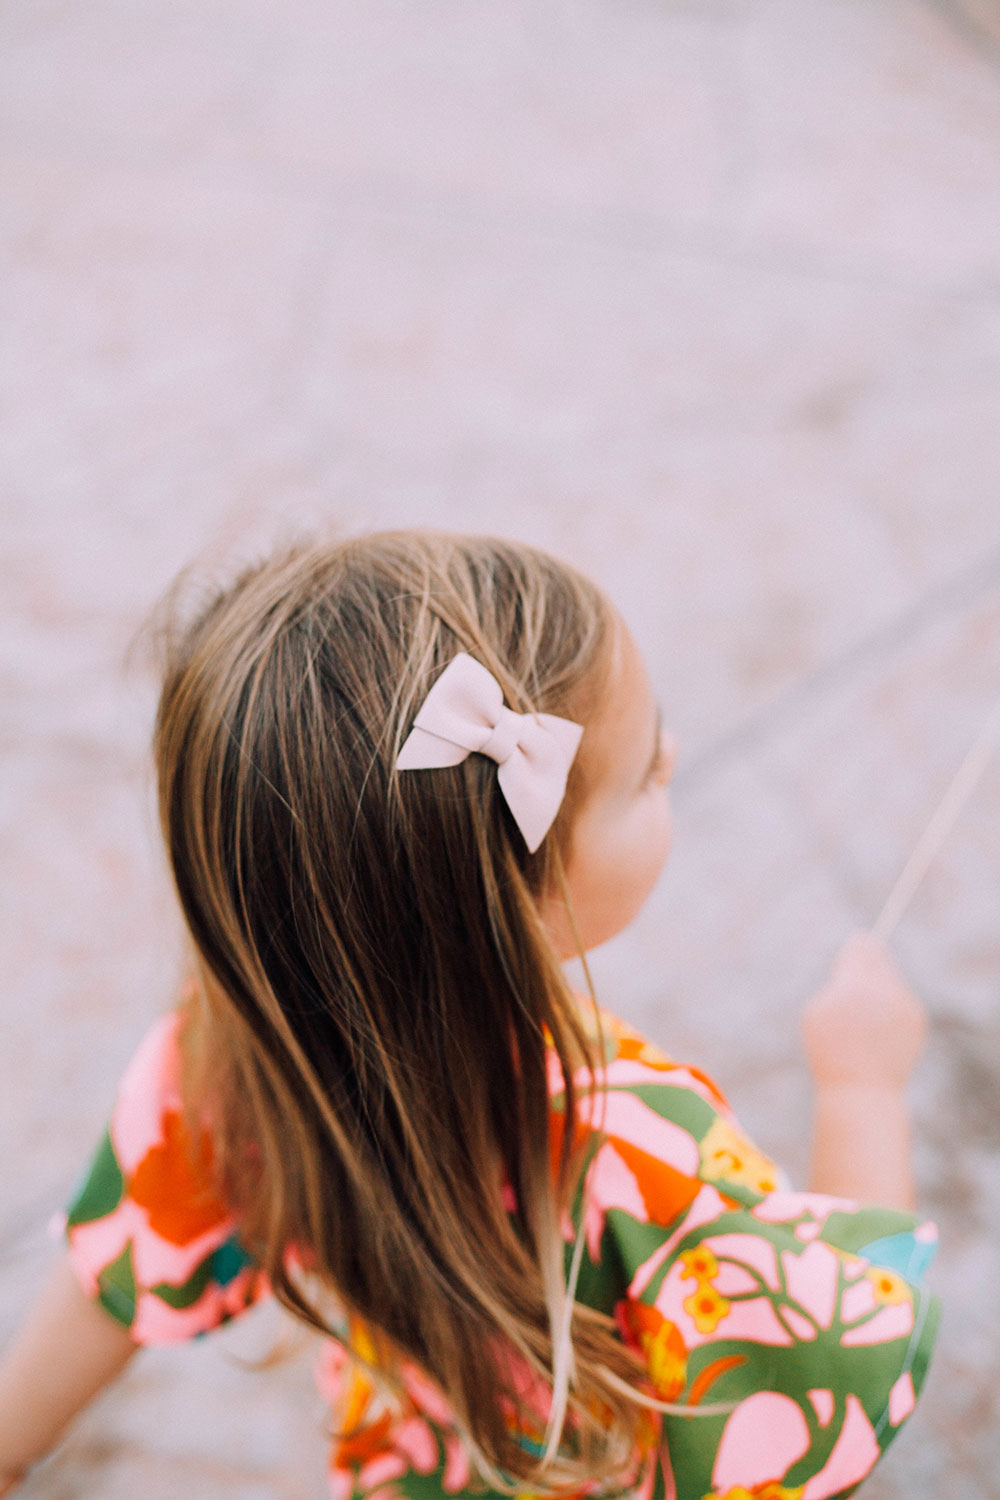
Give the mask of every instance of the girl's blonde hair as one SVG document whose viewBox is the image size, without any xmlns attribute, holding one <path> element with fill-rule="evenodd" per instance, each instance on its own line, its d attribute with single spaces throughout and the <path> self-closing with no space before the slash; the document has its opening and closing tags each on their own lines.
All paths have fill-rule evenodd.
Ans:
<svg viewBox="0 0 1000 1500">
<path fill-rule="evenodd" d="M 468 651 L 498 678 L 509 706 L 588 722 L 611 660 L 616 622 L 604 594 L 572 568 L 530 547 L 498 539 L 411 531 L 294 544 L 242 573 L 181 620 L 182 575 L 160 622 L 167 655 L 155 732 L 160 816 L 200 984 L 185 1030 L 192 1098 L 209 1099 L 219 1182 L 279 1300 L 308 1325 L 338 1335 L 325 1294 L 366 1325 L 378 1355 L 372 1370 L 384 1389 L 401 1357 L 414 1360 L 446 1394 L 482 1478 L 498 1490 L 578 1488 L 621 1478 L 649 1424 L 638 1389 L 645 1369 L 619 1338 L 612 1317 L 573 1301 L 580 1247 L 571 1257 L 560 1228 L 578 1190 L 587 1141 L 574 1074 L 583 1065 L 594 1095 L 595 1049 L 539 917 L 538 896 L 558 888 L 583 772 L 576 763 L 554 828 L 532 856 L 498 791 L 494 762 L 474 754 L 457 767 L 399 775 L 394 762 L 428 689 L 457 651 Z M 541 1430 L 524 1392 L 540 1380 L 553 1392 L 542 1459 L 512 1429 Z M 565 1085 L 565 1126 L 550 1137 L 547 1038 L 557 1053 Z M 517 1203 L 509 1212 L 500 1193 L 505 1171 Z"/>
</svg>

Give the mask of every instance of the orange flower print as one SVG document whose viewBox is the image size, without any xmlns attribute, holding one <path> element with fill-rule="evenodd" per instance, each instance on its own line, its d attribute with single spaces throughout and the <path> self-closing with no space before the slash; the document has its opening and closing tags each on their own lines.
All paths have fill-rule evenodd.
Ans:
<svg viewBox="0 0 1000 1500">
<path fill-rule="evenodd" d="M 394 1422 L 400 1413 L 387 1406 L 384 1398 L 359 1364 L 355 1361 L 343 1384 L 336 1421 L 338 1439 L 332 1460 L 334 1467 L 341 1468 L 366 1464 L 386 1450 Z M 348 1314 L 348 1341 L 352 1350 L 364 1359 L 376 1364 L 377 1351 L 368 1327 L 359 1316 Z"/>
<path fill-rule="evenodd" d="M 393 1424 L 393 1413 L 385 1412 L 369 1426 L 348 1433 L 336 1444 L 333 1455 L 333 1467 L 344 1468 L 365 1464 L 381 1454 L 387 1447 Z"/>
<path fill-rule="evenodd" d="M 905 1281 L 896 1273 L 886 1268 L 872 1268 L 866 1274 L 873 1288 L 876 1302 L 881 1305 L 894 1305 L 909 1301 L 911 1297 L 910 1289 Z"/>
<path fill-rule="evenodd" d="M 231 1213 L 213 1191 L 211 1177 L 212 1155 L 210 1139 L 205 1135 L 195 1148 L 179 1111 L 167 1110 L 162 1117 L 163 1139 L 152 1146 L 138 1164 L 127 1187 L 133 1202 L 146 1209 L 150 1228 L 163 1239 L 174 1245 L 186 1245 L 205 1232 L 226 1222 Z"/>
<path fill-rule="evenodd" d="M 676 1070 L 677 1064 L 666 1053 L 644 1038 L 631 1034 L 623 1033 L 617 1037 L 617 1056 L 624 1060 L 640 1061 L 651 1067 L 664 1071 Z"/>
<path fill-rule="evenodd" d="M 700 1247 L 682 1253 L 679 1259 L 684 1268 L 681 1274 L 682 1279 L 693 1278 L 699 1281 L 711 1281 L 718 1273 L 718 1263 L 713 1253 L 706 1247 Z"/>
<path fill-rule="evenodd" d="M 657 1395 L 662 1400 L 673 1401 L 683 1389 L 687 1380 L 686 1369 L 688 1352 L 679 1329 L 655 1308 L 640 1302 L 626 1302 L 618 1311 L 627 1335 L 637 1343 L 646 1360 L 651 1380 Z"/>
<path fill-rule="evenodd" d="M 614 1051 L 619 1059 L 637 1061 L 660 1071 L 672 1071 L 681 1070 L 699 1082 L 713 1101 L 722 1108 L 728 1108 L 728 1101 L 716 1083 L 700 1069 L 688 1063 L 680 1063 L 652 1042 L 634 1031 L 618 1018 L 602 1010 L 604 1030 L 613 1038 Z M 590 1034 L 596 1041 L 596 1033 L 591 1022 Z"/>
<path fill-rule="evenodd" d="M 730 1302 L 707 1282 L 699 1285 L 696 1291 L 684 1299 L 683 1306 L 693 1321 L 700 1334 L 713 1334 L 720 1321 L 730 1313 Z"/>
<path fill-rule="evenodd" d="M 651 1379 L 657 1394 L 663 1401 L 673 1401 L 683 1389 L 686 1382 L 687 1351 L 679 1330 L 671 1321 L 664 1319 L 659 1331 L 651 1338 L 647 1335 L 644 1351 L 646 1355 Z"/>
</svg>

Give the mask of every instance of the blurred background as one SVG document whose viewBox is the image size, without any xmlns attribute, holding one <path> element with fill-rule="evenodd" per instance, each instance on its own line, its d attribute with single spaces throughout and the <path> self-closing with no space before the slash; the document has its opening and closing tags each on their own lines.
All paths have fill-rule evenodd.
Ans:
<svg viewBox="0 0 1000 1500">
<path fill-rule="evenodd" d="M 599 997 L 668 1049 L 716 1074 L 752 1135 L 804 1185 L 809 1097 L 796 1034 L 797 1014 L 850 929 L 871 923 L 1000 688 L 1000 4 L 992 0 L 175 0 L 7 0 L 0 17 L 2 498 L 3 968 L 0 1337 L 8 1335 L 55 1251 L 45 1232 L 97 1140 L 121 1069 L 150 1020 L 172 1001 L 178 933 L 157 836 L 146 753 L 156 684 L 123 658 L 133 633 L 182 563 L 246 557 L 309 526 L 425 525 L 500 532 L 545 545 L 592 573 L 619 603 L 646 653 L 667 724 L 679 740 L 674 849 L 661 884 L 633 928 L 593 956 Z M 900 966 L 934 1013 L 933 1039 L 914 1084 L 920 1202 L 943 1233 L 935 1284 L 945 1299 L 944 1332 L 920 1410 L 864 1492 L 874 1500 L 1000 1496 L 1000 838 L 1000 765 L 992 765 L 892 941 Z M 145 1354 L 26 1485 L 25 1497 L 322 1497 L 324 1444 L 307 1349 L 263 1376 L 244 1367 L 270 1345 L 269 1313 L 257 1313 L 195 1347 Z"/>
</svg>

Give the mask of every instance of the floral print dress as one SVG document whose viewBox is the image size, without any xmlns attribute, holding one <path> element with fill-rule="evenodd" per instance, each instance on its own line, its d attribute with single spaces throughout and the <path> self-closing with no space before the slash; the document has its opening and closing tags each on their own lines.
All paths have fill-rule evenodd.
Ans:
<svg viewBox="0 0 1000 1500">
<path fill-rule="evenodd" d="M 641 1354 L 648 1371 L 647 1391 L 681 1409 L 649 1414 L 623 1494 L 631 1500 L 843 1500 L 867 1476 L 912 1410 L 926 1373 L 938 1321 L 938 1300 L 920 1285 L 936 1243 L 935 1227 L 902 1212 L 790 1189 L 781 1172 L 747 1141 L 719 1089 L 699 1070 L 673 1061 L 604 1009 L 605 1059 L 593 1120 L 584 1106 L 579 1127 L 588 1140 L 583 1252 L 576 1299 L 612 1315 L 623 1340 Z M 83 1287 L 142 1344 L 172 1343 L 203 1335 L 270 1294 L 268 1284 L 240 1244 L 238 1224 L 210 1188 L 210 1141 L 189 1142 L 181 1112 L 179 1011 L 155 1023 L 124 1074 L 105 1136 L 63 1220 L 71 1264 Z M 326 1339 L 316 1373 L 341 1436 L 330 1452 L 329 1477 L 333 1500 L 435 1500 L 442 1495 L 481 1494 L 447 1403 L 432 1381 L 409 1361 L 400 1366 L 406 1397 L 392 1404 L 376 1391 L 349 1353 L 373 1354 L 364 1324 L 344 1315 L 342 1344 Z M 551 1140 L 555 1160 L 561 1143 L 563 1081 L 555 1050 L 550 1050 Z M 581 1183 L 572 1218 L 564 1223 L 567 1269 L 585 1200 Z M 519 1430 L 519 1440 L 538 1453 L 543 1432 Z M 580 1494 L 611 1493 L 594 1485 Z"/>
</svg>

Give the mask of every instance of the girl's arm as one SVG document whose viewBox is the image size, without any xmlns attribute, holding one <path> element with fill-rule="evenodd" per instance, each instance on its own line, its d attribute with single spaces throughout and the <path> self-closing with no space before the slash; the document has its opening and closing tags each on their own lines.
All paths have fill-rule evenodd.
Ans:
<svg viewBox="0 0 1000 1500">
<path fill-rule="evenodd" d="M 82 1290 L 64 1254 L 57 1262 L 24 1323 L 0 1361 L 0 1496 L 12 1489 L 28 1467 L 46 1454 L 72 1418 L 124 1367 L 138 1346 L 125 1330 Z"/>
<path fill-rule="evenodd" d="M 923 1048 L 928 1024 L 925 1012 L 896 969 L 884 943 L 870 934 L 858 931 L 842 947 L 828 981 L 808 1004 L 801 1020 L 807 1056 L 816 1089 L 810 1190 L 911 1210 L 914 1205 L 910 1155 L 910 1121 L 904 1086 Z"/>
</svg>

